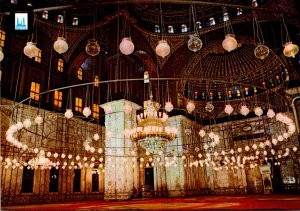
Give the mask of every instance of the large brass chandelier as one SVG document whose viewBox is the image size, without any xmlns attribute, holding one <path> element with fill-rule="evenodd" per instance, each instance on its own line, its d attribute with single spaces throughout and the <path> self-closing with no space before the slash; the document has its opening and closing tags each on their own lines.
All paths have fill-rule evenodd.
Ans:
<svg viewBox="0 0 300 211">
<path fill-rule="evenodd" d="M 136 115 L 137 119 L 137 127 L 133 128 L 130 132 L 130 139 L 135 142 L 140 146 L 144 148 L 148 152 L 154 153 L 158 151 L 163 150 L 167 142 L 174 140 L 177 136 L 177 128 L 175 127 L 166 126 L 166 121 L 168 120 L 168 116 L 164 111 L 159 111 L 160 107 L 159 103 L 153 101 L 153 94 L 150 95 L 150 100 L 144 102 L 144 111 Z"/>
</svg>

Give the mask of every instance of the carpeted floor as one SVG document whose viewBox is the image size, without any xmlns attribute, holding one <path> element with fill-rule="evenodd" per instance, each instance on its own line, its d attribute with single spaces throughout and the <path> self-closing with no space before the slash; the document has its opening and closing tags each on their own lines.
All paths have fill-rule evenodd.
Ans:
<svg viewBox="0 0 300 211">
<path fill-rule="evenodd" d="M 1 210 L 115 210 L 143 210 L 141 209 L 150 210 L 167 210 L 169 209 L 178 210 L 182 209 L 187 210 L 193 209 L 198 210 L 300 210 L 300 195 L 244 195 L 242 196 L 202 196 L 182 198 L 173 198 L 151 199 L 136 199 L 129 201 L 91 201 L 69 202 L 61 203 L 41 204 L 21 205 L 1 207 Z"/>
</svg>

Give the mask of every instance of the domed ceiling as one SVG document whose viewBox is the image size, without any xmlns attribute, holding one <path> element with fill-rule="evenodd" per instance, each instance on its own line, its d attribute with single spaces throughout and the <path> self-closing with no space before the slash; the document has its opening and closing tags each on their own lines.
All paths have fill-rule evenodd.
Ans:
<svg viewBox="0 0 300 211">
<path fill-rule="evenodd" d="M 79 0 L 74 1 L 68 0 L 47 0 L 43 1 L 29 0 L 38 15 L 39 23 L 43 29 L 50 26 L 49 23 L 56 23 L 57 14 L 65 13 L 67 29 L 72 42 L 66 60 L 73 60 L 71 67 L 75 69 L 81 63 L 88 60 L 83 53 L 86 42 L 93 35 L 95 14 L 97 14 L 97 29 L 101 47 L 115 41 L 116 37 L 110 35 L 112 28 L 129 25 L 136 52 L 127 57 L 139 63 L 144 60 L 145 69 L 150 71 L 150 77 L 171 78 L 169 86 L 177 92 L 171 92 L 172 99 L 177 99 L 179 107 L 184 107 L 189 100 L 195 100 L 199 112 L 214 118 L 223 116 L 224 112 L 222 110 L 226 101 L 236 102 L 237 108 L 243 99 L 249 98 L 250 103 L 275 104 L 274 98 L 281 100 L 279 107 L 284 107 L 284 89 L 287 85 L 285 82 L 293 78 L 299 80 L 300 71 L 299 64 L 299 55 L 293 60 L 284 58 L 282 54 L 283 34 L 280 14 L 273 12 L 277 10 L 286 15 L 289 13 L 293 16 L 287 16 L 286 21 L 290 34 L 290 39 L 299 44 L 300 40 L 300 20 L 292 15 L 297 12 L 298 1 L 278 0 L 255 0 L 259 7 L 252 7 L 253 0 L 222 0 L 194 1 L 194 14 L 191 9 L 191 1 L 119 1 L 91 0 L 87 1 Z M 270 49 L 269 55 L 262 60 L 255 57 L 254 52 L 257 43 L 254 42 L 253 27 L 253 12 L 251 8 L 255 10 L 265 38 L 265 43 Z M 221 44 L 224 37 L 224 12 L 229 14 L 231 24 L 238 43 L 238 48 L 232 52 L 228 52 L 223 49 Z M 171 47 L 171 54 L 163 59 L 155 55 L 155 47 L 163 35 Z M 187 47 L 188 37 L 196 31 L 203 42 L 203 47 L 198 53 L 191 52 Z M 4 0 L 2 4 L 3 11 L 9 11 L 12 6 L 9 0 Z M 207 112 L 204 107 L 208 102 L 212 102 L 216 108 L 213 112 Z M 114 46 L 113 52 L 104 52 L 109 59 L 119 54 L 114 50 L 118 48 Z M 155 25 L 163 25 L 164 33 L 155 33 Z M 41 15 L 43 10 L 48 10 L 49 14 L 48 20 L 42 20 Z M 79 20 L 78 28 L 72 26 L 72 20 L 76 16 Z M 193 24 L 193 19 L 199 22 L 198 28 Z M 294 70 L 287 68 L 293 64 L 297 64 Z M 124 29 L 118 29 L 119 35 L 124 34 Z M 54 29 L 60 31 L 59 26 L 53 25 Z M 169 26 L 173 26 L 173 31 L 168 31 Z M 186 32 L 181 28 L 186 25 Z M 86 58 L 75 60 L 81 56 Z M 158 86 L 154 80 L 153 86 Z M 214 17 L 214 24 L 210 21 Z M 231 100 L 228 93 L 232 93 Z M 161 89 L 165 89 L 163 83 Z"/>
</svg>

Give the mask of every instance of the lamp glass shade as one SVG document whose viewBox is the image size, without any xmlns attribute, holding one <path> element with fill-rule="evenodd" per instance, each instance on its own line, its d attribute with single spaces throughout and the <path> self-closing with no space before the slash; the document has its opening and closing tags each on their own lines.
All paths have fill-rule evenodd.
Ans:
<svg viewBox="0 0 300 211">
<path fill-rule="evenodd" d="M 87 117 L 91 115 L 91 109 L 89 107 L 85 107 L 83 110 L 83 112 L 82 112 L 85 117 Z"/>
<path fill-rule="evenodd" d="M 266 45 L 260 44 L 258 44 L 254 50 L 254 54 L 256 58 L 258 58 L 262 60 L 266 58 L 269 54 L 269 49 Z"/>
<path fill-rule="evenodd" d="M 98 45 L 98 41 L 95 39 L 90 39 L 89 41 L 88 39 L 88 44 L 86 45 L 86 49 L 85 49 L 87 54 L 91 56 L 95 56 L 99 54 L 100 52 L 100 48 L 101 50 L 99 43 Z"/>
<path fill-rule="evenodd" d="M 126 37 L 124 37 L 121 42 L 119 46 L 120 52 L 124 54 L 125 55 L 131 55 L 129 54 L 133 53 L 134 49 L 135 48 L 133 43 L 131 39 L 132 38 Z"/>
<path fill-rule="evenodd" d="M 290 57 L 295 58 L 295 55 L 299 52 L 299 48 L 298 45 L 292 43 L 292 42 L 288 42 L 284 44 L 284 48 L 283 53 L 286 57 Z"/>
<path fill-rule="evenodd" d="M 158 43 L 157 47 L 156 45 L 156 54 L 161 57 L 164 58 L 170 54 L 170 47 L 166 40 L 161 40 Z"/>
<path fill-rule="evenodd" d="M 60 54 L 65 53 L 68 49 L 68 45 L 64 37 L 58 37 L 56 41 L 54 43 L 54 48 L 56 52 Z"/>
<path fill-rule="evenodd" d="M 34 57 L 38 56 L 39 50 L 39 48 L 37 48 L 35 43 L 31 42 L 27 42 L 26 45 L 23 50 L 24 54 L 30 58 L 30 59 Z"/>
<path fill-rule="evenodd" d="M 190 35 L 190 39 L 188 41 L 187 45 L 189 49 L 190 50 L 194 52 L 195 52 L 199 51 L 202 47 L 203 43 L 201 39 L 196 35 Z"/>
<path fill-rule="evenodd" d="M 167 103 L 166 101 L 165 109 L 167 112 L 171 112 L 173 109 L 174 108 L 171 102 L 169 100 Z"/>
<path fill-rule="evenodd" d="M 225 38 L 222 43 L 222 46 L 226 51 L 231 52 L 231 51 L 236 49 L 237 47 L 237 42 L 235 38 L 235 35 L 233 34 L 227 34 L 225 37 Z"/>
</svg>

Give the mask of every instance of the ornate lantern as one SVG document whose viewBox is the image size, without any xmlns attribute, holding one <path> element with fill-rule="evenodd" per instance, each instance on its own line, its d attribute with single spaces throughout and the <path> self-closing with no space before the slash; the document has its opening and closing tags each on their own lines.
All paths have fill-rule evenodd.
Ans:
<svg viewBox="0 0 300 211">
<path fill-rule="evenodd" d="M 235 49 L 237 48 L 237 42 L 235 38 L 235 35 L 233 34 L 227 34 L 225 37 L 225 38 L 222 43 L 222 47 L 227 51 L 230 52 Z"/>
<path fill-rule="evenodd" d="M 135 48 L 133 43 L 130 37 L 127 37 L 123 38 L 119 46 L 119 48 L 121 52 L 122 53 L 126 55 L 131 55 L 129 54 L 133 53 L 134 49 Z"/>
<path fill-rule="evenodd" d="M 161 57 L 164 58 L 170 54 L 170 47 L 166 40 L 161 40 L 158 43 L 157 47 L 156 45 L 156 54 Z"/>
<path fill-rule="evenodd" d="M 87 54 L 91 56 L 95 56 L 99 54 L 100 53 L 100 49 L 101 49 L 99 45 L 97 40 L 95 39 L 90 39 L 89 41 L 88 39 L 88 44 L 86 46 L 86 50 Z"/>
<path fill-rule="evenodd" d="M 54 43 L 54 48 L 56 52 L 60 54 L 65 53 L 68 49 L 68 45 L 65 38 L 63 37 L 58 37 L 56 41 Z"/>
</svg>

